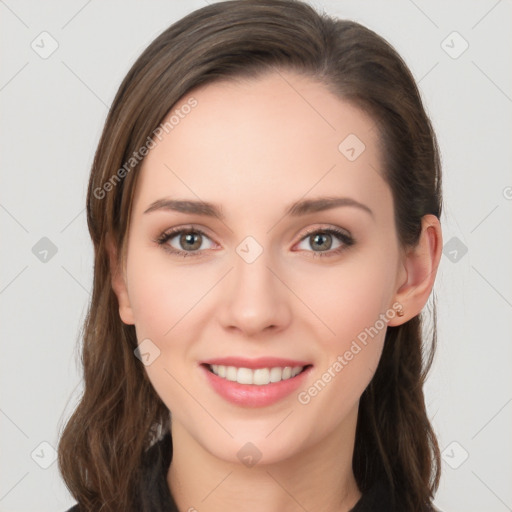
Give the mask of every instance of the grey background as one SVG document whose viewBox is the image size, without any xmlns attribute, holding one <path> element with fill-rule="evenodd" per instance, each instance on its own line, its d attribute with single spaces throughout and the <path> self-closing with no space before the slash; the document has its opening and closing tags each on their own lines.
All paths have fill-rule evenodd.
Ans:
<svg viewBox="0 0 512 512">
<path fill-rule="evenodd" d="M 60 511 L 74 503 L 61 480 L 52 451 L 57 445 L 60 431 L 77 402 L 82 384 L 76 345 L 90 295 L 92 276 L 92 245 L 88 236 L 84 208 L 88 174 L 105 116 L 119 84 L 138 54 L 167 26 L 190 11 L 205 5 L 203 1 L 31 1 L 0 0 L 1 68 L 0 72 L 1 160 L 0 214 L 2 261 L 0 279 L 1 332 L 0 385 L 1 511 Z M 435 504 L 444 512 L 500 512 L 512 509 L 512 441 L 511 322 L 512 294 L 511 247 L 512 176 L 510 170 L 512 146 L 512 6 L 510 1 L 324 1 L 310 2 L 329 13 L 361 22 L 389 40 L 406 60 L 417 80 L 440 141 L 444 176 L 444 213 L 442 220 L 445 247 L 435 289 L 439 312 L 439 349 L 425 390 L 428 407 L 443 453 L 443 476 Z M 58 48 L 43 59 L 54 43 Z"/>
</svg>

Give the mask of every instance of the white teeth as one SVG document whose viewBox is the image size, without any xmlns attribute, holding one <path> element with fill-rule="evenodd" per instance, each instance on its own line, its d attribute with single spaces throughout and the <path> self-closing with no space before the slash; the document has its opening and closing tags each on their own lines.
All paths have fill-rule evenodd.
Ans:
<svg viewBox="0 0 512 512">
<path fill-rule="evenodd" d="M 218 376 L 226 379 L 230 381 L 235 381 L 241 384 L 246 384 L 265 385 L 283 380 L 287 380 L 299 374 L 305 368 L 301 366 L 291 367 L 279 367 L 254 369 L 244 368 L 238 368 L 233 366 L 215 365 L 209 365 L 212 372 Z"/>
<path fill-rule="evenodd" d="M 257 369 L 252 372 L 253 374 L 253 382 L 251 383 L 258 385 L 265 385 L 269 383 L 270 381 L 270 372 L 269 368 L 264 368 L 260 369 Z"/>
<path fill-rule="evenodd" d="M 237 379 L 237 368 L 235 367 L 229 366 L 231 367 L 226 367 L 226 379 L 232 381 L 236 381 Z"/>
<path fill-rule="evenodd" d="M 301 372 L 303 367 L 293 367 L 292 370 L 291 376 L 293 377 L 300 373 Z"/>
<path fill-rule="evenodd" d="M 270 370 L 270 382 L 278 382 L 281 380 L 282 376 L 282 368 L 278 367 L 275 367 Z"/>
<path fill-rule="evenodd" d="M 247 368 L 238 368 L 237 373 L 237 377 L 236 379 L 238 383 L 245 384 L 252 384 L 253 382 L 253 371 Z"/>
</svg>

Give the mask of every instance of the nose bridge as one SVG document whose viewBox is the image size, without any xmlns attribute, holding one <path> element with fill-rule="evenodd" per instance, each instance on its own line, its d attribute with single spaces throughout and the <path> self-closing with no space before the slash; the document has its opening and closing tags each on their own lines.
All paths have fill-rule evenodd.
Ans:
<svg viewBox="0 0 512 512">
<path fill-rule="evenodd" d="M 233 269 L 228 278 L 229 284 L 223 304 L 222 321 L 225 327 L 235 327 L 248 334 L 254 334 L 271 326 L 275 329 L 281 328 L 289 322 L 290 314 L 286 298 L 286 293 L 281 289 L 282 285 L 269 268 L 273 268 L 273 264 L 270 250 L 266 250 L 252 237 L 247 237 L 236 247 L 236 252 L 233 256 Z"/>
</svg>

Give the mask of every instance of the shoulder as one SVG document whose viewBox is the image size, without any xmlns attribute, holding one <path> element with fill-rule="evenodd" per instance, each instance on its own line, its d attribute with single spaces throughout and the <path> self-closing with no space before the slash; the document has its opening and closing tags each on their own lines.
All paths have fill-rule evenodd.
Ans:
<svg viewBox="0 0 512 512">
<path fill-rule="evenodd" d="M 397 510 L 396 506 L 394 506 L 390 486 L 384 478 L 378 478 L 365 493 L 363 493 L 360 499 L 356 504 L 349 512 L 373 512 L 378 510 L 380 512 L 403 512 Z M 446 512 L 432 505 L 429 512 Z"/>
<path fill-rule="evenodd" d="M 384 479 L 377 479 L 367 491 L 363 493 L 360 499 L 356 504 L 349 512 L 370 512 L 378 509 L 381 512 L 394 512 L 392 508 L 392 503 L 390 489 L 388 485 Z"/>
<path fill-rule="evenodd" d="M 139 480 L 137 484 L 137 504 L 133 506 L 138 510 L 163 510 L 171 512 L 179 512 L 172 496 L 166 480 L 167 472 L 172 459 L 172 440 L 170 432 L 168 430 L 165 434 L 145 451 L 141 465 L 141 472 Z M 78 503 L 64 512 L 81 512 Z"/>
</svg>

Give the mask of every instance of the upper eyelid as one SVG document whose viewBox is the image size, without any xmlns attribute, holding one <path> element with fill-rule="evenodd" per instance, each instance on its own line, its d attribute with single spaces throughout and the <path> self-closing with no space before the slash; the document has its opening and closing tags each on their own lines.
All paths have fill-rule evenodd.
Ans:
<svg viewBox="0 0 512 512">
<path fill-rule="evenodd" d="M 352 238 L 352 235 L 346 228 L 327 226 L 327 227 L 323 227 L 307 229 L 305 233 L 302 235 L 301 240 L 310 235 L 319 232 L 327 232 L 336 235 L 338 231 L 345 235 Z"/>
<path fill-rule="evenodd" d="M 168 237 L 168 241 L 183 233 L 191 232 L 195 232 L 207 237 L 215 244 L 220 245 L 213 237 L 209 235 L 206 229 L 193 225 L 188 225 L 181 227 L 172 228 L 163 232 L 159 238 Z M 340 236 L 337 232 L 338 231 L 350 238 L 354 239 L 350 231 L 344 228 L 331 226 L 323 226 L 311 228 L 306 228 L 306 230 L 294 245 L 301 242 L 305 239 L 313 234 L 320 232 L 327 232 L 336 237 L 343 242 Z M 202 252 L 200 251 L 189 251 L 192 252 Z"/>
<path fill-rule="evenodd" d="M 202 236 L 205 236 L 213 242 L 214 244 L 219 245 L 207 232 L 203 228 L 188 226 L 173 228 L 161 232 L 163 233 L 157 237 L 156 241 L 163 239 L 167 242 L 172 239 L 184 233 L 198 233 Z M 189 251 L 192 252 L 202 252 L 200 251 Z"/>
<path fill-rule="evenodd" d="M 186 226 L 181 226 L 167 229 L 163 231 L 158 237 L 159 238 L 166 236 L 173 237 L 183 233 L 193 232 L 197 232 L 208 237 L 214 241 L 212 236 L 209 234 L 207 229 L 202 227 L 190 225 L 184 225 Z"/>
</svg>

